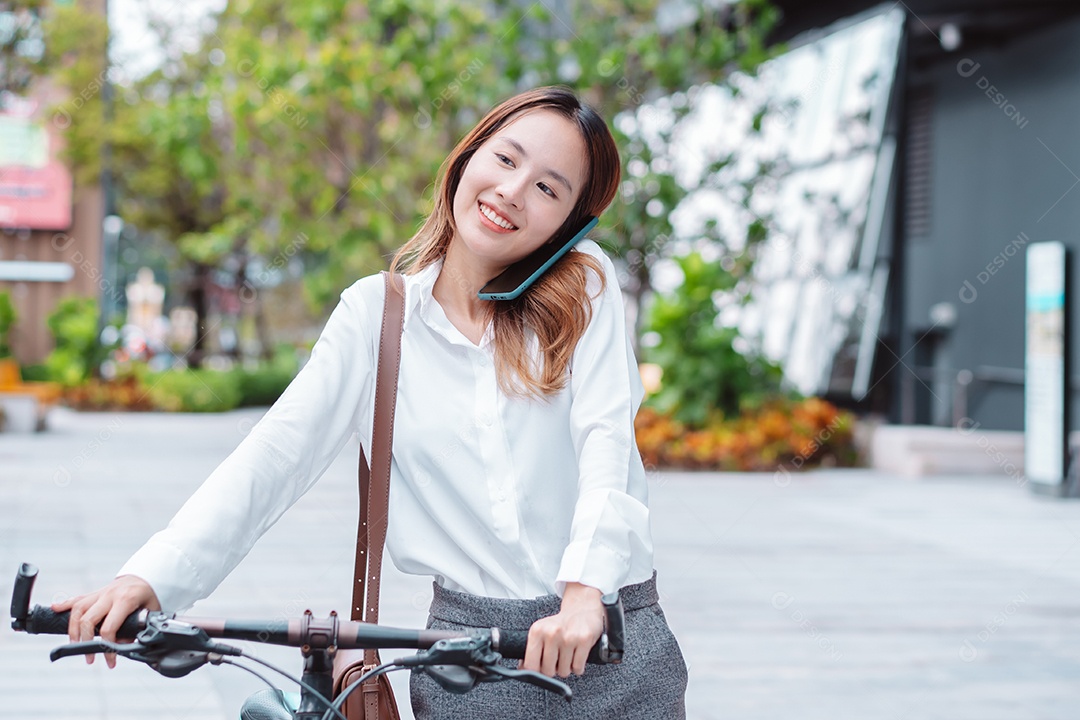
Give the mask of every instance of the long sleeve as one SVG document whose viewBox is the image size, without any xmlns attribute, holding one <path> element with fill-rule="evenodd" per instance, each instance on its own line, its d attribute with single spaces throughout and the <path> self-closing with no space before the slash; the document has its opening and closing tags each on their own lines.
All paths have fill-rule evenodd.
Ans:
<svg viewBox="0 0 1080 720">
<path fill-rule="evenodd" d="M 610 260 L 598 248 L 592 254 L 604 264 L 606 282 L 603 294 L 593 301 L 593 315 L 572 359 L 570 428 L 579 466 L 578 495 L 572 522 L 570 541 L 563 554 L 556 585 L 560 595 L 568 582 L 581 582 L 609 594 L 625 584 L 644 580 L 651 576 L 653 553 L 647 504 L 647 486 L 644 470 L 634 437 L 633 420 L 644 393 L 625 327 L 623 304 L 616 274 Z"/>
<path fill-rule="evenodd" d="M 375 362 L 369 313 L 360 286 L 364 279 L 342 293 L 341 298 L 314 347 L 308 362 L 274 405 L 174 516 L 166 528 L 152 536 L 117 573 L 141 577 L 152 586 L 166 612 L 178 611 L 209 595 L 246 555 L 261 535 L 318 480 L 342 449 L 370 405 Z"/>
</svg>

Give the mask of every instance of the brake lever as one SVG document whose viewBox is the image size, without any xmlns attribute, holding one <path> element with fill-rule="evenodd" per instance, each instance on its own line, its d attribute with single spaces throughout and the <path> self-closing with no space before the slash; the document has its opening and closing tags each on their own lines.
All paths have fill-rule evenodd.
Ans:
<svg viewBox="0 0 1080 720">
<path fill-rule="evenodd" d="M 127 656 L 129 650 L 135 650 L 132 646 L 139 645 L 139 649 L 146 649 L 137 643 L 127 643 L 123 644 L 100 640 L 67 644 L 53 649 L 50 653 L 50 660 L 54 662 L 65 657 L 110 652 Z"/>
<path fill-rule="evenodd" d="M 146 627 L 133 643 L 118 643 L 102 640 L 68 644 L 54 649 L 49 655 L 52 662 L 64 657 L 109 652 L 146 664 L 161 675 L 172 678 L 183 677 L 208 662 L 219 662 L 221 656 L 228 655 L 238 656 L 242 654 L 241 649 L 212 641 L 203 629 L 178 621 L 162 613 L 152 613 L 148 618 Z"/>
<path fill-rule="evenodd" d="M 394 664 L 404 667 L 419 667 L 447 691 L 459 694 L 467 693 L 478 682 L 493 682 L 507 679 L 520 680 L 549 691 L 555 691 L 568 700 L 572 697 L 572 691 L 566 684 L 536 672 L 506 668 L 498 664 L 503 658 L 499 653 L 491 649 L 491 637 L 480 634 L 474 636 L 439 640 L 429 650 L 417 652 L 414 656 L 396 659 Z"/>
<path fill-rule="evenodd" d="M 535 671 L 509 668 L 496 664 L 482 666 L 483 671 L 501 677 L 488 677 L 480 674 L 479 681 L 488 682 L 506 679 L 519 680 L 548 691 L 556 692 L 567 700 L 571 700 L 573 693 L 571 689 L 566 683 Z"/>
<path fill-rule="evenodd" d="M 570 701 L 573 691 L 563 682 L 534 671 L 508 668 L 498 664 L 503 659 L 500 654 L 492 650 L 490 636 L 475 636 L 440 640 L 427 651 L 422 651 L 411 657 L 395 660 L 395 664 L 407 667 L 419 666 L 443 688 L 454 693 L 467 693 L 476 682 L 494 682 L 506 679 L 519 680 L 556 693 Z"/>
<path fill-rule="evenodd" d="M 50 653 L 50 661 L 55 661 L 65 657 L 110 652 L 129 659 L 144 663 L 163 676 L 171 678 L 180 678 L 209 662 L 217 664 L 222 654 L 209 651 L 172 648 L 154 648 L 137 641 L 132 643 L 115 643 L 102 640 L 68 644 L 54 649 Z"/>
</svg>

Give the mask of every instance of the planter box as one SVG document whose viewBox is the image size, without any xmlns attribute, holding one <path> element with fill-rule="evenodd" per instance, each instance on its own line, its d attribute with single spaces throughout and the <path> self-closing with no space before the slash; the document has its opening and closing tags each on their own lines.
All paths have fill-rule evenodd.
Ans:
<svg viewBox="0 0 1080 720">
<path fill-rule="evenodd" d="M 38 399 L 32 394 L 27 394 L 8 392 L 2 392 L 0 396 L 0 407 L 3 411 L 4 421 L 1 431 L 13 433 L 35 433 L 43 423 L 44 418 L 40 416 Z"/>
</svg>

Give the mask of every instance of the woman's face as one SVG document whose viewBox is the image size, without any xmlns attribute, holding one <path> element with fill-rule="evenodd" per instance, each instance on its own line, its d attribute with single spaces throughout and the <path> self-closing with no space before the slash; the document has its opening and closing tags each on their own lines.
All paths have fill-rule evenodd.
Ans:
<svg viewBox="0 0 1080 720">
<path fill-rule="evenodd" d="M 587 162 L 584 143 L 575 125 L 563 116 L 548 110 L 534 110 L 518 117 L 482 144 L 467 163 L 454 197 L 453 210 L 457 231 L 455 237 L 476 261 L 500 269 L 523 258 L 549 240 L 568 217 L 576 202 L 585 180 Z"/>
</svg>

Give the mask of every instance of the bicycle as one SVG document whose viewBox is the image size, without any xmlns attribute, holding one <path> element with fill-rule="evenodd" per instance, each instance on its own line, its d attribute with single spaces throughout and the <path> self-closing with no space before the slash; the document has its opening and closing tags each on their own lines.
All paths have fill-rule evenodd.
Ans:
<svg viewBox="0 0 1080 720">
<path fill-rule="evenodd" d="M 59 646 L 50 652 L 52 662 L 65 657 L 109 652 L 146 664 L 164 677 L 180 678 L 207 664 L 230 664 L 254 675 L 271 687 L 249 697 L 241 710 L 241 720 L 346 720 L 341 708 L 347 699 L 364 681 L 390 671 L 417 668 L 434 679 L 446 691 L 461 694 L 471 691 L 479 683 L 511 680 L 525 682 L 572 699 L 572 690 L 564 683 L 536 672 L 500 666 L 502 659 L 523 659 L 529 632 L 492 628 L 467 631 L 414 630 L 341 620 L 333 610 L 327 618 L 315 618 L 309 609 L 299 618 L 256 621 L 178 616 L 144 609 L 128 615 L 116 636 L 132 642 L 112 642 L 99 639 Z M 17 573 L 11 599 L 12 630 L 34 634 L 68 634 L 69 612 L 58 613 L 39 605 L 30 608 L 30 595 L 39 570 L 34 566 L 23 562 Z M 333 658 L 338 649 L 415 649 L 420 652 L 387 662 L 371 670 L 331 699 Z M 604 596 L 605 630 L 588 655 L 589 664 L 620 664 L 624 651 L 624 613 L 618 592 Z M 303 657 L 303 672 L 299 678 L 235 646 L 213 641 L 214 638 L 298 647 Z M 237 662 L 238 657 L 261 665 L 299 685 L 300 693 L 285 693 L 252 667 Z"/>
</svg>

